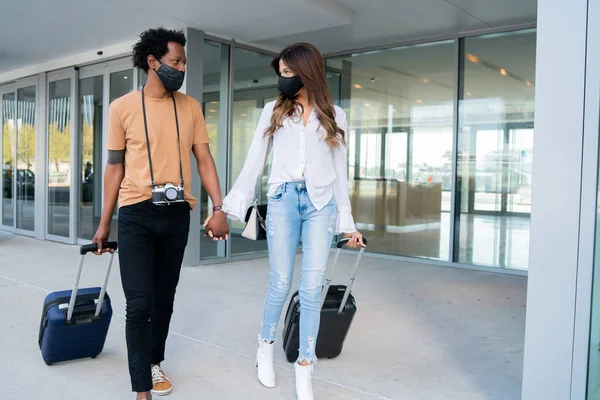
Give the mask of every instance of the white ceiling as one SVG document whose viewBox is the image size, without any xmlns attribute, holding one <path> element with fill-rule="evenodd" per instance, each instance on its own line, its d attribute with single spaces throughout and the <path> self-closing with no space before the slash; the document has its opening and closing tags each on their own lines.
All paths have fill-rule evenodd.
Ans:
<svg viewBox="0 0 600 400">
<path fill-rule="evenodd" d="M 87 51 L 95 51 L 107 46 L 135 39 L 145 29 L 158 26 L 173 28 L 194 27 L 213 34 L 276 50 L 299 40 L 312 42 L 327 53 L 367 46 L 503 26 L 535 22 L 537 5 L 536 0 L 215 0 L 173 0 L 169 2 L 156 0 L 3 0 L 0 7 L 0 72 L 5 72 Z"/>
</svg>

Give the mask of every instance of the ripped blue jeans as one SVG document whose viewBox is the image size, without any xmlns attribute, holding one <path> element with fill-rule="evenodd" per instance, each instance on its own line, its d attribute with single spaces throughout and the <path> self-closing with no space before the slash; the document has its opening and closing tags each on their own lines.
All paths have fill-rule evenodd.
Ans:
<svg viewBox="0 0 600 400">
<path fill-rule="evenodd" d="M 289 294 L 293 273 L 295 259 L 299 242 L 302 238 L 302 258 L 301 279 L 299 288 L 300 308 L 300 323 L 299 362 L 305 360 L 310 363 L 316 361 L 315 350 L 320 321 L 320 311 L 321 291 L 337 217 L 337 206 L 334 198 L 320 210 L 316 209 L 309 198 L 304 181 L 282 184 L 269 199 L 266 222 L 270 267 L 270 285 L 265 303 L 262 330 L 259 340 L 274 341 L 278 324 L 284 304 Z"/>
</svg>

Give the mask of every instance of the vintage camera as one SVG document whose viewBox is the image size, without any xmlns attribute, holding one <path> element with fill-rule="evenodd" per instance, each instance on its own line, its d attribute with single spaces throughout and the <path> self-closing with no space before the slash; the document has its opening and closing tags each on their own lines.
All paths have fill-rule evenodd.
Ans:
<svg viewBox="0 0 600 400">
<path fill-rule="evenodd" d="M 163 186 L 154 186 L 152 192 L 152 200 L 153 204 L 158 205 L 168 205 L 172 203 L 179 203 L 185 201 L 184 196 L 184 190 L 183 185 L 179 186 L 176 186 L 170 183 L 168 183 Z"/>
</svg>

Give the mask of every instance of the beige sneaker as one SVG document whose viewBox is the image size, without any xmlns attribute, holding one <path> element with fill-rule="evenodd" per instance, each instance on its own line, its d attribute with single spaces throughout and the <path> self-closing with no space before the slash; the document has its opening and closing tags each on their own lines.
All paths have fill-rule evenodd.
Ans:
<svg viewBox="0 0 600 400">
<path fill-rule="evenodd" d="M 172 385 L 169 379 L 167 378 L 159 365 L 152 366 L 152 376 L 153 388 L 151 391 L 152 395 L 163 396 L 169 394 L 172 390 Z"/>
</svg>

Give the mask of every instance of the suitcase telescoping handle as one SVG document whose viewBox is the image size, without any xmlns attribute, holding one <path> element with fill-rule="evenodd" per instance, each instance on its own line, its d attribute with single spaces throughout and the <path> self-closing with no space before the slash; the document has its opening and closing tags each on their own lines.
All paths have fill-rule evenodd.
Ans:
<svg viewBox="0 0 600 400">
<path fill-rule="evenodd" d="M 71 321 L 78 291 L 79 283 L 86 254 L 98 250 L 97 244 L 91 244 L 87 245 L 80 246 L 80 257 L 78 270 L 76 275 L 67 313 L 67 321 Z M 109 277 L 114 256 L 114 253 L 110 253 L 110 256 L 105 276 L 104 282 L 102 286 L 95 312 L 95 316 L 98 317 L 102 308 L 102 304 L 105 296 Z M 103 249 L 108 249 L 117 250 L 118 247 L 117 242 L 104 242 L 102 246 Z"/>
<path fill-rule="evenodd" d="M 350 238 L 344 238 L 337 242 L 337 248 L 334 260 L 332 266 L 328 275 L 326 279 L 326 283 L 324 289 L 322 293 L 321 304 L 321 310 L 323 306 L 331 283 L 333 275 L 337 265 L 342 248 L 352 239 Z M 350 276 L 350 282 L 346 289 L 339 309 L 338 310 L 338 314 L 341 314 L 346 305 L 349 296 L 356 277 L 359 265 L 365 249 L 364 247 L 360 247 L 359 253 L 356 260 L 353 270 Z M 363 237 L 363 241 L 366 246 L 367 244 L 367 238 Z"/>
</svg>

